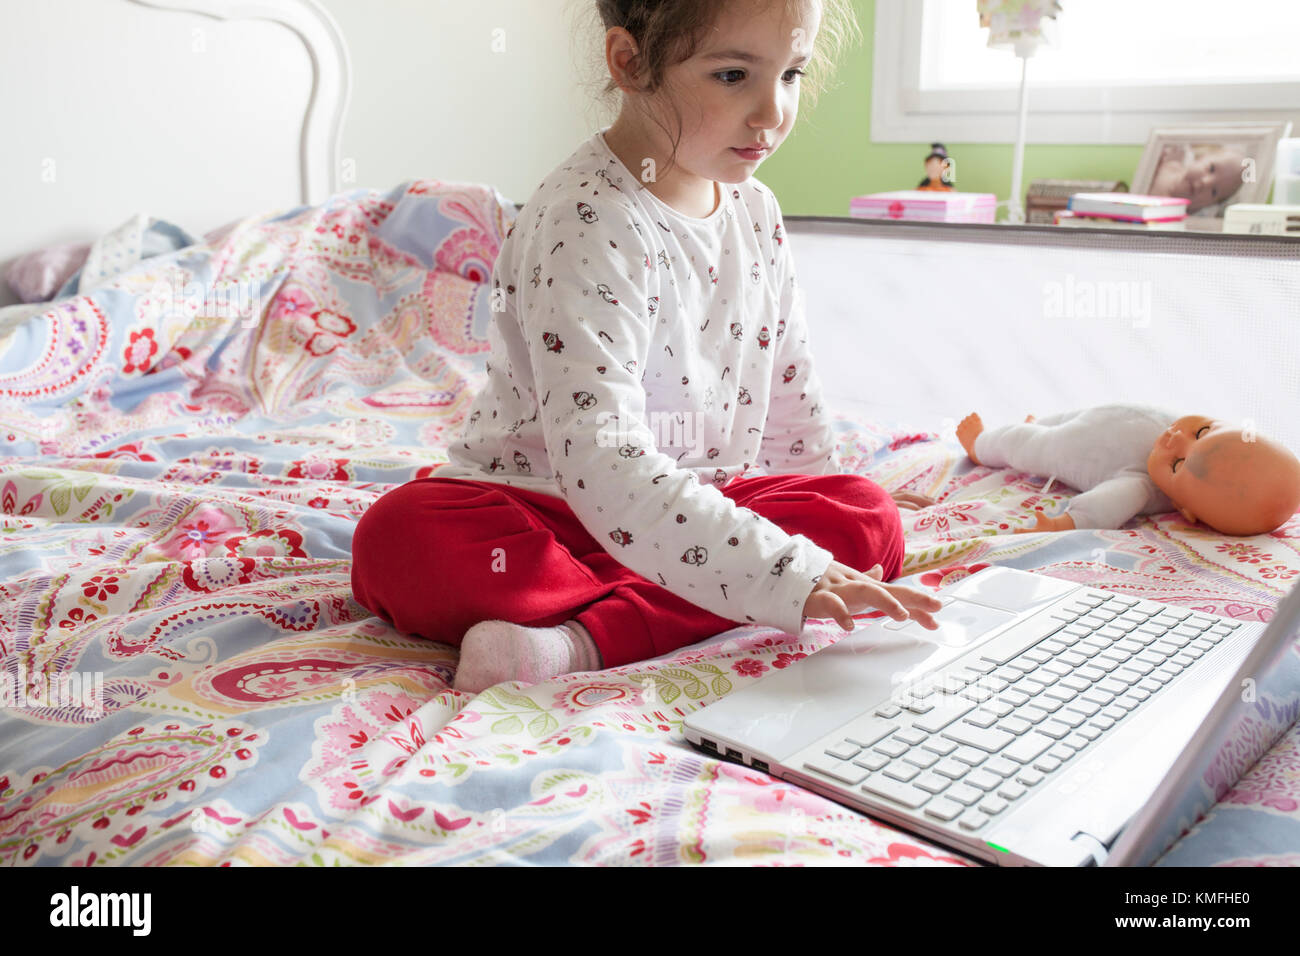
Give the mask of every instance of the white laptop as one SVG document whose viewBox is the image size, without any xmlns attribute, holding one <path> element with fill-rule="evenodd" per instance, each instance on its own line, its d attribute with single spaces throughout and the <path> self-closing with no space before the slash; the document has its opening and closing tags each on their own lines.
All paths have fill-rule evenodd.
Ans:
<svg viewBox="0 0 1300 956">
<path fill-rule="evenodd" d="M 1256 741 L 1256 754 L 1224 746 L 1263 694 L 1300 695 L 1284 654 L 1300 633 L 1300 585 L 1292 589 L 1267 627 L 1138 599 L 1038 574 L 997 567 L 985 569 L 937 593 L 945 605 L 936 615 L 941 629 L 929 632 L 914 621 L 872 620 L 825 648 L 686 717 L 685 739 L 705 752 L 755 767 L 970 856 L 999 865 L 1148 865 L 1223 794 L 1210 791 L 1204 771 L 1215 761 L 1231 760 L 1233 781 L 1279 738 L 1285 727 Z"/>
</svg>

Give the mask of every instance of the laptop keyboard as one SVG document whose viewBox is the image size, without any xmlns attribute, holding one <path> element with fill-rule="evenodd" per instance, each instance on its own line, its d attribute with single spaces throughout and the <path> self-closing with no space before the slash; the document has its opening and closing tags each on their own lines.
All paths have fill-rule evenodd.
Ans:
<svg viewBox="0 0 1300 956">
<path fill-rule="evenodd" d="M 1119 723 L 1239 626 L 1237 622 L 1091 589 L 1073 597 L 1049 615 L 1012 629 L 982 646 L 975 661 L 963 660 L 957 669 L 908 688 L 839 731 L 821 755 L 804 763 L 804 768 L 971 833 L 1001 815 Z"/>
</svg>

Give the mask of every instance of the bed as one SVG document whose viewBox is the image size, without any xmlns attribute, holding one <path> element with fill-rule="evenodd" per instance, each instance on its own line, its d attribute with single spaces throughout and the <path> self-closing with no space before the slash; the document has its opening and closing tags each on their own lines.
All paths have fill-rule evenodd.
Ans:
<svg viewBox="0 0 1300 956">
<path fill-rule="evenodd" d="M 421 179 L 378 190 L 306 186 L 301 202 L 287 207 L 245 203 L 216 220 L 174 227 L 217 226 L 182 247 L 146 256 L 153 218 L 96 233 L 85 268 L 52 301 L 0 310 L 0 649 L 7 706 L 0 713 L 0 860 L 9 865 L 125 865 L 546 864 L 979 865 L 969 859 L 756 771 L 695 752 L 680 734 L 684 715 L 836 641 L 834 621 L 814 621 L 797 639 L 768 627 L 738 627 L 656 660 L 524 686 L 508 682 L 473 696 L 452 690 L 456 648 L 397 632 L 351 598 L 350 533 L 367 507 L 392 487 L 430 473 L 444 455 L 485 376 L 488 275 L 518 205 L 488 184 Z M 972 466 L 949 432 L 978 394 L 953 371 L 909 405 L 838 350 L 823 347 L 843 470 L 939 499 L 935 507 L 904 513 L 909 581 L 932 588 L 1000 563 L 1239 619 L 1266 620 L 1299 571 L 1300 518 L 1256 539 L 1225 539 L 1164 514 L 1115 531 L 1013 535 L 1036 505 L 1060 506 L 1073 491 L 1034 476 Z M 787 228 L 806 292 L 814 347 L 861 334 L 863 294 L 904 314 L 951 315 L 887 269 L 850 294 L 838 288 L 860 256 L 895 255 L 922 276 L 944 266 L 986 275 L 967 244 L 1006 260 L 1010 241 L 790 218 Z M 1259 866 L 1300 864 L 1300 735 L 1296 698 L 1266 698 L 1247 742 L 1264 754 L 1241 778 L 1206 780 L 1218 801 L 1159 861 L 1159 865 Z M 1278 281 L 1264 306 L 1295 309 L 1299 263 L 1263 245 L 1228 249 Z M 1228 413 L 1257 415 L 1262 430 L 1296 440 L 1276 390 Z M 1013 336 L 984 330 L 945 342 L 972 358 L 983 347 L 1014 364 Z M 1145 269 L 1197 251 L 1119 252 Z M 1039 392 L 992 397 L 991 413 L 1019 407 Z M 1287 662 L 1300 679 L 1300 646 Z"/>
</svg>

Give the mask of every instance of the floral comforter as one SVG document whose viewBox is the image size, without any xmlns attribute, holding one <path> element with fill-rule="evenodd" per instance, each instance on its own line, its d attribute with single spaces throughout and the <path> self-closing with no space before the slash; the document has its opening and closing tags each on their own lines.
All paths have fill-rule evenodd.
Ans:
<svg viewBox="0 0 1300 956">
<path fill-rule="evenodd" d="M 140 260 L 106 254 L 121 270 L 52 304 L 0 311 L 0 863 L 49 865 L 833 863 L 971 865 L 974 861 L 757 772 L 692 751 L 679 732 L 683 715 L 837 640 L 834 622 L 811 626 L 799 640 L 765 627 L 737 628 L 662 659 L 533 685 L 504 684 L 474 696 L 450 690 L 457 650 L 395 632 L 350 597 L 350 536 L 358 516 L 390 487 L 426 474 L 445 454 L 482 376 L 489 312 L 485 281 L 515 207 L 487 186 L 414 180 L 385 193 L 358 189 L 326 203 L 240 220 L 177 252 Z M 1297 574 L 1300 520 L 1262 538 L 1229 540 L 1191 529 L 1170 516 L 1123 531 L 1011 535 L 1042 496 L 1035 477 L 974 467 L 935 432 L 844 417 L 838 421 L 843 469 L 942 499 L 935 507 L 903 515 L 910 547 L 904 573 L 931 587 L 997 562 L 1242 619 L 1265 620 Z M 1293 706 L 1263 701 L 1259 725 L 1282 739 L 1239 781 L 1221 781 L 1222 801 L 1165 855 L 1162 864 L 1300 864 L 1300 735 Z"/>
</svg>

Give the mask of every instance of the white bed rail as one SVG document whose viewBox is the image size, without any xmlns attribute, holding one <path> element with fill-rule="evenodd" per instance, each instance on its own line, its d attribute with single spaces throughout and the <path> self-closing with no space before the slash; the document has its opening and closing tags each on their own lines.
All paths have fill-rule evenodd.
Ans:
<svg viewBox="0 0 1300 956">
<path fill-rule="evenodd" d="M 1181 413 L 1199 412 L 1249 425 L 1300 452 L 1300 239 L 1190 234 L 1147 234 L 1040 227 L 931 225 L 793 216 L 785 220 L 802 287 L 817 366 L 832 406 L 859 406 L 928 428 L 951 429 L 967 412 L 978 411 L 990 425 L 1019 421 L 1025 416 L 1121 400 L 1162 405 Z"/>
</svg>

